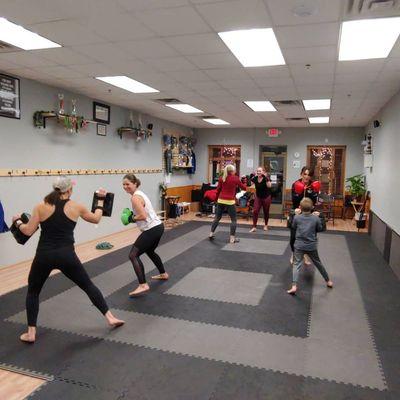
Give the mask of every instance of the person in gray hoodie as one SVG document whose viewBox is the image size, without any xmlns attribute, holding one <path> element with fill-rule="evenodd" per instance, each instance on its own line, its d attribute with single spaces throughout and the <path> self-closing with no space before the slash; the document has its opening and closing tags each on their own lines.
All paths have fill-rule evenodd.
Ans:
<svg viewBox="0 0 400 400">
<path fill-rule="evenodd" d="M 303 258 L 306 253 L 312 261 L 321 274 L 325 281 L 328 288 L 333 288 L 333 283 L 330 279 L 328 274 L 319 257 L 317 246 L 317 232 L 323 231 L 323 226 L 318 212 L 312 212 L 313 208 L 313 203 L 311 199 L 307 198 L 303 198 L 300 203 L 301 214 L 295 215 L 292 226 L 295 231 L 294 256 L 292 287 L 286 292 L 290 294 L 295 294 L 297 290 L 297 284 L 299 272 L 302 265 Z"/>
</svg>

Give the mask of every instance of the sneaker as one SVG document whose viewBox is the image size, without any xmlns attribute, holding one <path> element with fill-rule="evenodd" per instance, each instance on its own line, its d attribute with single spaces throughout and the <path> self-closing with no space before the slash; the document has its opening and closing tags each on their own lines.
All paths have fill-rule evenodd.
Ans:
<svg viewBox="0 0 400 400">
<path fill-rule="evenodd" d="M 252 227 L 249 232 L 251 233 L 256 232 L 257 228 L 256 227 Z"/>
</svg>

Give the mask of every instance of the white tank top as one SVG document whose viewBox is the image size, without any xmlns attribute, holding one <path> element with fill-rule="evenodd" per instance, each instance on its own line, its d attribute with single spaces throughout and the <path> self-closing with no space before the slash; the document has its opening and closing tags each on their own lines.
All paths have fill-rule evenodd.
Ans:
<svg viewBox="0 0 400 400">
<path fill-rule="evenodd" d="M 140 220 L 136 221 L 136 223 L 138 227 L 141 231 L 145 231 L 150 229 L 162 223 L 158 216 L 157 215 L 149 199 L 145 193 L 139 190 L 136 190 L 134 194 L 134 195 L 138 195 L 142 197 L 145 203 L 144 207 L 147 215 L 146 220 Z M 139 213 L 135 209 L 134 211 L 135 215 Z"/>
</svg>

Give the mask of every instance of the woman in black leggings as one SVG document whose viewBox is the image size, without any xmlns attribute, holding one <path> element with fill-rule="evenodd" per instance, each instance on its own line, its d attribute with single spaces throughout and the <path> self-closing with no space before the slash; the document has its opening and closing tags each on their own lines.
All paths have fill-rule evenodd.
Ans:
<svg viewBox="0 0 400 400">
<path fill-rule="evenodd" d="M 140 180 L 133 174 L 127 174 L 123 179 L 123 187 L 126 192 L 131 195 L 131 201 L 134 214 L 133 221 L 141 231 L 141 233 L 132 246 L 129 256 L 138 279 L 139 285 L 136 289 L 129 293 L 129 296 L 134 297 L 149 291 L 150 288 L 146 281 L 144 267 L 140 257 L 143 253 L 147 254 L 158 270 L 159 274 L 151 277 L 152 279 L 159 280 L 168 280 L 169 276 L 165 271 L 163 263 L 160 257 L 155 251 L 164 232 L 164 226 L 155 211 L 149 199 L 145 193 L 138 189 L 140 185 Z"/>
<path fill-rule="evenodd" d="M 28 324 L 28 331 L 20 336 L 21 341 L 32 343 L 36 341 L 36 325 L 39 308 L 39 295 L 44 284 L 53 269 L 58 269 L 68 278 L 84 290 L 92 302 L 105 317 L 110 326 L 115 327 L 120 326 L 125 322 L 114 317 L 107 305 L 103 296 L 98 288 L 93 284 L 74 250 L 74 236 L 73 232 L 79 217 L 90 223 L 96 224 L 101 220 L 103 200 L 99 200 L 99 206 L 93 214 L 84 206 L 70 200 L 73 185 L 70 179 L 62 176 L 53 183 L 53 191 L 44 198 L 44 202 L 39 204 L 34 209 L 28 224 L 23 224 L 18 215 L 13 218 L 21 232 L 29 236 L 33 234 L 40 224 L 41 232 L 36 254 L 32 264 L 28 279 L 28 290 L 26 300 L 26 305 Z M 105 195 L 105 191 L 101 189 L 98 194 Z"/>
</svg>

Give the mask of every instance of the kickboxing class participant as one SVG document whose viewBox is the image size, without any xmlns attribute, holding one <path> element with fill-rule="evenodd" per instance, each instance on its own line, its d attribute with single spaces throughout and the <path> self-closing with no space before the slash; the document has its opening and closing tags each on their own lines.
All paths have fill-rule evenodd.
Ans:
<svg viewBox="0 0 400 400">
<path fill-rule="evenodd" d="M 53 184 L 53 191 L 44 198 L 44 202 L 36 205 L 29 220 L 25 213 L 23 220 L 20 215 L 13 217 L 12 231 L 18 242 L 22 244 L 37 230 L 39 225 L 41 229 L 40 237 L 35 256 L 32 263 L 28 279 L 28 290 L 26 300 L 26 305 L 28 325 L 28 331 L 19 337 L 23 342 L 34 343 L 36 338 L 36 326 L 39 309 L 39 295 L 44 284 L 53 269 L 58 269 L 68 278 L 81 288 L 88 296 L 92 302 L 105 317 L 110 327 L 117 327 L 123 325 L 124 321 L 118 319 L 111 313 L 101 292 L 92 282 L 75 252 L 74 245 L 74 230 L 79 217 L 88 222 L 95 224 L 99 223 L 103 214 L 104 200 L 106 193 L 105 189 L 100 189 L 95 196 L 95 209 L 92 213 L 84 206 L 70 199 L 73 189 L 73 182 L 67 177 L 59 176 Z"/>
<path fill-rule="evenodd" d="M 300 214 L 300 203 L 303 198 L 310 198 L 315 206 L 321 186 L 319 181 L 312 181 L 313 174 L 311 169 L 307 166 L 303 166 L 300 175 L 300 179 L 296 180 L 292 186 L 292 208 L 296 214 Z M 290 262 L 293 263 L 293 259 L 295 236 L 295 231 L 291 226 L 290 233 L 290 245 L 292 252 Z M 309 260 L 306 255 L 304 259 L 307 265 L 310 264 Z"/>
<path fill-rule="evenodd" d="M 149 199 L 145 193 L 138 189 L 140 185 L 140 180 L 133 174 L 126 174 L 123 179 L 123 188 L 127 193 L 131 195 L 131 200 L 133 211 L 125 209 L 121 218 L 123 224 L 135 223 L 141 231 L 141 233 L 132 246 L 129 256 L 138 279 L 140 285 L 128 295 L 132 297 L 147 292 L 150 288 L 146 281 L 144 267 L 140 257 L 145 252 L 160 272 L 157 276 L 152 276 L 152 279 L 159 280 L 168 280 L 169 276 L 166 272 L 162 260 L 155 251 L 164 232 L 164 225 L 157 215 Z"/>
<path fill-rule="evenodd" d="M 229 242 L 232 243 L 239 242 L 239 239 L 235 238 L 235 235 L 237 223 L 235 199 L 236 191 L 238 187 L 243 190 L 247 189 L 246 185 L 242 183 L 239 177 L 235 175 L 236 169 L 234 165 L 228 163 L 223 170 L 223 175 L 218 179 L 217 194 L 217 206 L 214 220 L 211 227 L 211 231 L 209 235 L 211 241 L 214 237 L 214 233 L 222 217 L 223 212 L 226 210 L 231 219 L 230 230 L 230 238 Z"/>
<path fill-rule="evenodd" d="M 297 290 L 297 284 L 299 272 L 303 261 L 304 255 L 307 254 L 321 274 L 326 282 L 327 288 L 332 288 L 333 284 L 319 257 L 317 246 L 317 232 L 322 232 L 324 229 L 318 212 L 312 213 L 314 205 L 311 198 L 304 197 L 300 202 L 301 213 L 293 217 L 292 228 L 295 232 L 294 255 L 292 288 L 286 291 L 290 294 L 295 294 Z"/>
<path fill-rule="evenodd" d="M 265 168 L 261 166 L 259 166 L 256 171 L 256 175 L 250 180 L 254 183 L 256 191 L 254 204 L 253 209 L 253 226 L 250 230 L 250 232 L 255 232 L 257 228 L 257 224 L 259 212 L 262 206 L 263 209 L 264 219 L 265 224 L 263 230 L 268 230 L 269 211 L 271 203 L 271 188 L 272 184 L 270 179 L 267 174 Z"/>
</svg>

